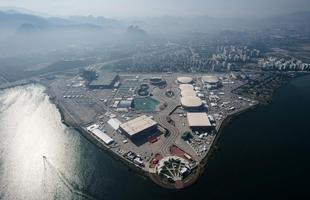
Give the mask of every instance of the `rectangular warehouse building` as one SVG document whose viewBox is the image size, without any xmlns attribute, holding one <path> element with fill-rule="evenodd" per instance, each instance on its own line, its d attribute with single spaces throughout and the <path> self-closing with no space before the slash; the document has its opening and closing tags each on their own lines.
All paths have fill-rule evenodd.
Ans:
<svg viewBox="0 0 310 200">
<path fill-rule="evenodd" d="M 88 85 L 89 88 L 94 89 L 109 89 L 113 88 L 114 84 L 119 80 L 119 78 L 118 74 L 113 72 L 107 71 L 96 71 L 97 76 L 96 79 L 92 80 Z"/>
<path fill-rule="evenodd" d="M 193 130 L 203 130 L 210 129 L 212 126 L 209 119 L 207 114 L 203 112 L 204 113 L 198 113 L 190 112 L 188 113 L 187 114 L 187 118 L 189 127 Z"/>
<path fill-rule="evenodd" d="M 157 122 L 156 122 L 149 117 L 145 115 L 144 115 L 127 122 L 120 125 L 120 129 L 126 136 L 132 140 L 134 140 L 145 137 L 151 135 L 155 132 L 157 131 Z"/>
<path fill-rule="evenodd" d="M 121 123 L 118 119 L 114 118 L 113 118 L 109 120 L 108 119 L 108 123 L 115 131 L 119 129 L 119 127 L 121 124 Z"/>
<path fill-rule="evenodd" d="M 113 143 L 115 141 L 112 138 L 103 131 L 99 129 L 99 125 L 98 124 L 94 124 L 86 128 L 89 132 L 90 132 L 100 140 L 106 144 L 107 145 L 109 145 Z"/>
<path fill-rule="evenodd" d="M 104 132 L 99 129 L 95 129 L 91 131 L 95 136 L 96 136 L 107 145 L 109 145 L 113 143 L 114 141 L 113 139 Z"/>
</svg>

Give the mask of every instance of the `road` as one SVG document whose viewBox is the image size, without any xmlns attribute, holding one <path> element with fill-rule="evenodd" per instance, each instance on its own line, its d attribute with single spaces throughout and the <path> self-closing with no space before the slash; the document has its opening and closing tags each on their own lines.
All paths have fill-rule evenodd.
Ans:
<svg viewBox="0 0 310 200">
<path fill-rule="evenodd" d="M 177 138 L 179 134 L 179 133 L 178 129 L 167 121 L 167 115 L 157 115 L 155 118 L 158 123 L 162 126 L 166 128 L 170 133 L 170 136 L 166 138 L 166 139 L 161 146 L 160 149 L 163 156 L 167 156 L 170 155 L 170 146 L 175 143 L 174 142 Z"/>
<path fill-rule="evenodd" d="M 156 93 L 156 97 L 163 103 L 164 103 L 168 106 L 163 110 L 159 114 L 155 116 L 155 120 L 163 127 L 167 129 L 170 133 L 170 136 L 166 138 L 160 148 L 161 154 L 164 156 L 169 156 L 170 154 L 170 149 L 171 145 L 175 143 L 175 141 L 179 135 L 179 130 L 174 126 L 167 121 L 167 119 L 174 109 L 179 105 L 178 100 L 178 91 L 173 91 L 176 95 L 172 98 L 167 97 L 162 90 L 155 90 L 154 93 Z"/>
</svg>

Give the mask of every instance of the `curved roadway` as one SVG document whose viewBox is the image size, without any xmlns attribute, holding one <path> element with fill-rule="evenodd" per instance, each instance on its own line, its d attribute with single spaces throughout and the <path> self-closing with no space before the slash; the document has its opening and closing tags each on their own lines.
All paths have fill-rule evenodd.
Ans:
<svg viewBox="0 0 310 200">
<path fill-rule="evenodd" d="M 165 96 L 165 94 L 160 93 L 163 91 L 158 91 L 158 95 L 156 95 L 157 98 L 164 103 L 168 104 L 166 105 L 168 106 L 157 115 L 156 114 L 155 119 L 162 127 L 166 128 L 170 133 L 170 136 L 166 138 L 160 148 L 161 152 L 162 156 L 166 156 L 170 155 L 170 146 L 175 143 L 175 141 L 177 138 L 179 134 L 179 130 L 174 126 L 167 121 L 167 118 L 171 113 L 179 104 L 178 100 L 175 98 L 169 98 Z M 175 97 L 178 97 L 178 91 L 174 91 L 175 95 Z"/>
</svg>

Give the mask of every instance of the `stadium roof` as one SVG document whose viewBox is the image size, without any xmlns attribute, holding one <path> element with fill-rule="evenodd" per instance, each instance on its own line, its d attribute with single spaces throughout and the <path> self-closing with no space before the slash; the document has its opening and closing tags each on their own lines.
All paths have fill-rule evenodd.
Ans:
<svg viewBox="0 0 310 200">
<path fill-rule="evenodd" d="M 118 108 L 130 108 L 132 106 L 133 102 L 132 100 L 121 100 L 119 104 L 118 103 Z"/>
<path fill-rule="evenodd" d="M 193 79 L 190 77 L 178 77 L 177 80 L 178 82 L 184 84 L 188 84 L 193 82 Z"/>
<path fill-rule="evenodd" d="M 193 90 L 194 89 L 193 85 L 189 84 L 180 84 L 179 87 L 179 89 L 183 91 L 184 90 Z"/>
<path fill-rule="evenodd" d="M 102 71 L 96 71 L 97 77 L 97 78 L 89 83 L 90 86 L 101 85 L 110 85 L 112 84 L 114 79 L 115 79 L 117 75 L 118 74 L 110 71 L 104 71 L 100 70 Z"/>
<path fill-rule="evenodd" d="M 184 97 L 191 97 L 189 96 L 195 97 L 196 96 L 196 92 L 193 90 L 182 90 L 181 92 L 181 96 Z"/>
<path fill-rule="evenodd" d="M 208 83 L 218 83 L 219 81 L 218 77 L 217 76 L 209 75 L 205 75 L 207 76 L 202 76 L 202 81 Z"/>
<path fill-rule="evenodd" d="M 187 117 L 188 123 L 190 127 L 206 127 L 211 126 L 211 124 L 209 120 L 208 115 L 205 113 L 187 113 Z"/>
<path fill-rule="evenodd" d="M 202 106 L 202 102 L 200 98 L 193 96 L 186 96 L 181 98 L 181 102 L 182 106 L 189 107 L 189 108 L 193 108 Z"/>
<path fill-rule="evenodd" d="M 120 125 L 120 126 L 123 130 L 127 132 L 128 135 L 132 136 L 140 132 L 157 124 L 157 122 L 156 122 L 149 117 L 145 115 L 143 115 Z"/>
</svg>

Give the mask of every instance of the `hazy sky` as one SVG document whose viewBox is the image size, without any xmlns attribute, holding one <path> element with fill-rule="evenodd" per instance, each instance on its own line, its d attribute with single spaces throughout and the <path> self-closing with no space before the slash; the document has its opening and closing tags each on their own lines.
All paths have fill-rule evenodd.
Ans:
<svg viewBox="0 0 310 200">
<path fill-rule="evenodd" d="M 310 10 L 310 0 L 0 0 L 0 7 L 21 7 L 43 13 L 46 13 L 52 15 L 99 15 L 111 17 L 126 17 L 149 16 L 161 16 L 165 15 L 174 16 L 184 16 L 207 15 L 219 17 L 261 16 Z"/>
</svg>

